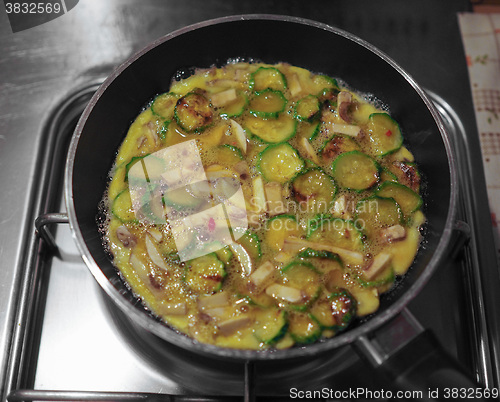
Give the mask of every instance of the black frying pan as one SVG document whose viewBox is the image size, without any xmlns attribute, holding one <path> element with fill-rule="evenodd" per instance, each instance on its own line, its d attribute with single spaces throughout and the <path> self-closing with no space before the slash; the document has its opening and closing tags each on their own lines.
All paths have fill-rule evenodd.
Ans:
<svg viewBox="0 0 500 402">
<path fill-rule="evenodd" d="M 182 29 L 157 40 L 122 64 L 101 86 L 85 110 L 78 124 L 70 146 L 65 177 L 65 193 L 71 228 L 83 257 L 91 272 L 110 298 L 136 323 L 161 338 L 176 345 L 199 353 L 243 360 L 280 359 L 319 354 L 366 337 L 376 329 L 396 316 L 422 288 L 435 270 L 446 258 L 452 236 L 457 198 L 457 178 L 447 133 L 434 106 L 421 88 L 393 61 L 371 45 L 343 31 L 318 23 L 297 18 L 263 15 L 228 17 L 202 23 Z M 273 353 L 227 349 L 201 344 L 173 330 L 150 314 L 137 300 L 121 280 L 103 248 L 96 220 L 99 203 L 108 183 L 108 175 L 117 151 L 131 123 L 148 100 L 168 89 L 172 78 L 180 70 L 188 71 L 193 67 L 207 67 L 224 64 L 233 58 L 256 59 L 269 63 L 285 62 L 345 80 L 354 89 L 374 95 L 390 107 L 390 112 L 400 124 L 407 144 L 414 154 L 425 182 L 425 213 L 428 219 L 425 231 L 425 240 L 412 267 L 398 286 L 386 297 L 382 297 L 380 310 L 368 320 L 360 321 L 349 330 L 331 339 L 303 347 L 277 351 Z"/>
</svg>

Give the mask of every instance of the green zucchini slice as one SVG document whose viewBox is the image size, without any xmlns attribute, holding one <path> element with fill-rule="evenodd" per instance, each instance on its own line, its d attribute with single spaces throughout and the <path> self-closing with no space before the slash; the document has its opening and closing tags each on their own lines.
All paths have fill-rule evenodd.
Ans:
<svg viewBox="0 0 500 402">
<path fill-rule="evenodd" d="M 316 268 L 310 263 L 303 261 L 295 261 L 282 268 L 282 272 L 286 280 L 286 286 L 301 290 L 302 296 L 302 300 L 290 304 L 290 307 L 295 310 L 301 311 L 305 311 L 312 302 L 319 296 L 321 289 L 321 279 L 320 274 Z"/>
<path fill-rule="evenodd" d="M 310 315 L 325 329 L 331 329 L 337 331 L 345 329 L 352 321 L 356 317 L 357 304 L 355 299 L 346 289 L 339 289 L 324 297 L 319 298 L 310 308 Z"/>
<path fill-rule="evenodd" d="M 397 176 L 391 171 L 385 167 L 382 167 L 380 174 L 380 181 L 382 182 L 389 181 L 393 182 L 397 182 L 399 181 Z"/>
<path fill-rule="evenodd" d="M 350 220 L 346 220 L 339 218 L 333 218 L 324 216 L 320 216 L 315 220 L 310 223 L 309 233 L 307 239 L 311 241 L 329 244 L 345 249 L 353 251 L 362 252 L 364 248 L 364 245 L 361 231 L 356 226 L 354 222 Z"/>
<path fill-rule="evenodd" d="M 300 204 L 302 210 L 320 213 L 319 212 L 327 213 L 329 210 L 336 193 L 336 187 L 332 178 L 328 175 L 319 169 L 312 169 L 297 176 L 293 181 L 292 187 L 295 200 Z"/>
<path fill-rule="evenodd" d="M 294 340 L 296 342 L 300 344 L 307 344 L 312 343 L 319 339 L 322 333 L 322 329 L 318 322 L 312 318 L 311 318 L 309 314 L 301 312 L 295 312 L 291 314 L 290 313 L 288 318 L 289 324 L 288 331 Z"/>
<path fill-rule="evenodd" d="M 402 223 L 403 219 L 403 215 L 400 207 L 393 198 L 384 198 L 377 196 L 372 196 L 361 200 L 356 204 L 355 217 L 355 224 L 370 238 L 376 238 L 379 231 L 383 228 Z"/>
<path fill-rule="evenodd" d="M 299 258 L 311 258 L 326 259 L 335 261 L 341 263 L 341 261 L 337 254 L 324 250 L 315 250 L 311 248 L 307 248 L 299 253 L 297 256 Z"/>
<path fill-rule="evenodd" d="M 335 94 L 335 100 L 337 95 L 339 91 L 340 93 L 339 87 L 337 81 L 333 78 L 323 74 L 317 74 L 312 77 L 312 84 L 314 88 L 314 93 L 319 94 L 323 94 L 327 90 L 332 90 L 332 93 Z"/>
<path fill-rule="evenodd" d="M 190 92 L 178 100 L 174 111 L 174 115 L 178 125 L 184 130 L 189 133 L 197 132 L 201 132 L 211 124 L 214 118 L 214 112 L 210 102 L 205 96 L 195 92 Z"/>
<path fill-rule="evenodd" d="M 276 143 L 288 141 L 296 134 L 297 124 L 296 120 L 286 113 L 282 113 L 275 119 L 265 119 L 251 115 L 246 118 L 244 122 L 244 126 L 250 133 L 266 143 Z"/>
<path fill-rule="evenodd" d="M 357 191 L 361 191 L 369 188 L 376 184 L 379 179 L 379 168 L 377 163 L 369 156 L 359 151 L 352 151 L 350 152 L 342 153 L 333 161 L 332 168 L 332 175 L 336 182 L 342 187 Z"/>
<path fill-rule="evenodd" d="M 294 117 L 301 121 L 306 121 L 311 122 L 314 118 L 318 116 L 320 112 L 320 104 L 317 96 L 312 95 L 308 95 L 305 97 L 300 99 L 296 104 L 294 111 Z"/>
<path fill-rule="evenodd" d="M 262 256 L 261 246 L 259 238 L 256 234 L 248 230 L 247 230 L 244 235 L 240 237 L 236 242 L 243 246 L 251 258 L 255 260 Z"/>
<path fill-rule="evenodd" d="M 295 149 L 287 143 L 282 143 L 280 144 L 270 145 L 260 153 L 258 163 L 258 168 L 266 180 L 273 182 L 286 183 L 297 175 L 304 168 L 304 162 Z"/>
<path fill-rule="evenodd" d="M 386 113 L 374 113 L 369 116 L 368 123 L 368 132 L 372 151 L 375 156 L 384 156 L 399 149 L 403 143 L 403 138 L 398 123 Z"/>
<path fill-rule="evenodd" d="M 223 247 L 216 251 L 215 252 L 215 253 L 219 259 L 220 260 L 225 264 L 229 263 L 233 256 L 233 252 L 231 251 L 229 247 L 225 246 L 227 247 Z"/>
<path fill-rule="evenodd" d="M 169 121 L 173 119 L 175 107 L 179 97 L 177 94 L 169 92 L 170 93 L 164 93 L 157 96 L 153 101 L 151 105 L 151 110 L 153 114 L 165 120 Z"/>
<path fill-rule="evenodd" d="M 287 100 L 281 91 L 274 90 L 270 89 L 266 89 L 255 93 L 249 103 L 249 112 L 254 116 L 268 119 L 271 118 L 273 119 L 278 117 L 279 114 L 284 111 L 287 103 Z"/>
<path fill-rule="evenodd" d="M 422 203 L 422 199 L 419 194 L 418 194 L 409 188 L 401 184 L 394 182 L 384 182 L 376 189 L 375 194 L 381 197 L 389 198 L 393 198 L 401 208 L 402 211 L 405 217 L 406 218 L 421 207 Z"/>
<path fill-rule="evenodd" d="M 163 197 L 165 204 L 176 209 L 182 210 L 186 209 L 190 209 L 198 207 L 204 200 L 195 196 L 190 191 L 187 186 L 171 190 L 166 191 Z"/>
<path fill-rule="evenodd" d="M 336 158 L 340 154 L 353 151 L 360 151 L 361 148 L 357 142 L 351 137 L 344 135 L 334 135 L 331 139 L 325 142 L 320 152 L 324 161 L 329 162 Z"/>
<path fill-rule="evenodd" d="M 304 137 L 311 141 L 315 138 L 316 138 L 320 131 L 320 122 L 315 122 L 317 121 L 310 122 L 302 121 L 298 123 L 297 131 L 297 135 L 300 139 L 300 137 Z"/>
<path fill-rule="evenodd" d="M 242 151 L 234 145 L 224 144 L 219 146 L 215 150 L 216 154 L 214 159 L 223 166 L 232 167 L 243 159 Z"/>
<path fill-rule="evenodd" d="M 279 309 L 263 309 L 256 311 L 256 316 L 254 334 L 258 341 L 268 345 L 272 345 L 281 339 L 287 332 L 288 324 L 286 311 Z"/>
<path fill-rule="evenodd" d="M 221 289 L 223 280 L 226 276 L 225 264 L 221 261 L 220 261 L 215 253 L 211 253 L 206 255 L 196 258 L 187 262 L 185 269 L 184 280 L 188 287 L 194 292 L 198 294 L 208 294 L 216 292 Z"/>
<path fill-rule="evenodd" d="M 360 285 L 365 288 L 371 288 L 378 287 L 394 283 L 395 279 L 395 273 L 393 267 L 390 265 L 372 279 L 368 280 L 362 275 L 357 279 Z"/>
<path fill-rule="evenodd" d="M 285 76 L 277 68 L 273 67 L 259 67 L 256 71 L 251 74 L 249 85 L 250 89 L 257 92 L 267 89 L 271 89 L 281 91 L 283 92 L 287 87 L 287 82 Z"/>
<path fill-rule="evenodd" d="M 111 213 L 122 222 L 125 223 L 136 222 L 137 220 L 134 209 L 133 210 L 129 189 L 127 188 L 117 195 L 112 204 Z"/>
<path fill-rule="evenodd" d="M 229 118 L 232 117 L 237 117 L 242 115 L 246 108 L 249 102 L 248 97 L 243 91 L 236 91 L 236 99 L 222 106 L 218 109 L 220 116 Z"/>
<path fill-rule="evenodd" d="M 268 220 L 266 223 L 265 240 L 267 245 L 274 251 L 280 251 L 284 244 L 286 238 L 290 236 L 300 237 L 303 232 L 303 230 L 295 216 L 291 215 L 278 215 Z"/>
</svg>

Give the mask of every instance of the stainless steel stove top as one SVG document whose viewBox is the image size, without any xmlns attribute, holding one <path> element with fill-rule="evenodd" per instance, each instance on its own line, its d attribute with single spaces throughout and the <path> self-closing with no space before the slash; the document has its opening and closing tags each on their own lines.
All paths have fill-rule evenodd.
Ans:
<svg viewBox="0 0 500 402">
<path fill-rule="evenodd" d="M 17 392 L 22 389 L 101 392 L 97 394 L 79 394 L 83 398 L 144 399 L 143 395 L 122 394 L 119 398 L 102 392 L 191 395 L 243 395 L 245 367 L 239 364 L 205 361 L 170 347 L 136 329 L 110 305 L 81 260 L 66 225 L 59 225 L 55 236 L 60 253 L 53 256 L 35 235 L 33 221 L 41 213 L 62 211 L 61 182 L 66 146 L 77 118 L 99 82 L 111 71 L 110 67 L 154 38 L 186 24 L 215 16 L 253 12 L 291 14 L 319 20 L 348 30 L 372 42 L 402 64 L 430 93 L 454 138 L 454 144 L 460 168 L 461 194 L 460 218 L 471 225 L 471 240 L 456 260 L 438 270 L 432 281 L 410 305 L 410 309 L 424 326 L 433 330 L 449 352 L 460 360 L 482 382 L 491 387 L 499 386 L 500 303 L 495 291 L 499 284 L 491 234 L 482 228 L 490 225 L 479 149 L 465 67 L 454 13 L 466 9 L 467 3 L 446 1 L 444 5 L 433 2 L 416 2 L 405 10 L 399 10 L 397 2 L 388 2 L 386 8 L 361 12 L 358 6 L 364 2 L 340 2 L 334 7 L 323 1 L 303 2 L 291 1 L 285 6 L 258 1 L 251 6 L 231 5 L 215 0 L 204 2 L 192 0 L 181 5 L 176 2 L 144 1 L 131 17 L 133 1 L 105 3 L 82 2 L 59 21 L 13 35 L 0 23 L 0 86 L 0 183 L 4 186 L 0 196 L 0 296 L 0 370 L 2 381 L 2 401 L 10 392 L 11 400 L 56 400 L 65 394 Z M 258 364 L 254 367 L 257 394 L 288 395 L 290 388 L 317 389 L 323 387 L 369 387 L 380 390 L 385 384 L 347 347 L 332 355 L 288 364 Z M 76 400 L 77 394 L 67 394 L 68 400 Z M 145 348 L 146 341 L 154 347 Z"/>
</svg>

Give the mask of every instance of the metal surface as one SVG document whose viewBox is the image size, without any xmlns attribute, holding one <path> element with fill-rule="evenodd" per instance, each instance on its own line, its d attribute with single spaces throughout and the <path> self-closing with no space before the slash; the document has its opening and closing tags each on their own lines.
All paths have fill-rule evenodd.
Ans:
<svg viewBox="0 0 500 402">
<path fill-rule="evenodd" d="M 76 399 L 80 394 L 62 393 L 60 397 L 68 396 L 74 400 L 98 400 L 101 394 L 92 392 L 138 392 L 137 399 L 143 394 L 192 395 L 215 395 L 223 390 L 225 395 L 244 395 L 249 384 L 245 382 L 245 366 L 238 364 L 229 364 L 186 354 L 139 329 L 111 304 L 96 283 L 81 260 L 67 225 L 57 227 L 56 240 L 59 247 L 59 257 L 40 261 L 39 269 L 49 273 L 42 279 L 41 288 L 47 289 L 46 301 L 39 307 L 44 309 L 44 321 L 33 327 L 26 343 L 39 342 L 38 354 L 31 359 L 25 355 L 25 370 L 17 376 L 17 390 L 12 395 L 14 401 L 24 395 L 23 386 L 36 389 L 35 396 L 50 398 L 53 390 L 70 391 L 88 391 L 84 399 Z M 321 389 L 324 385 L 338 389 L 361 386 L 377 389 L 387 385 L 375 377 L 348 347 L 336 354 L 307 361 L 293 362 L 285 366 L 254 365 L 256 387 L 259 394 L 285 395 L 292 386 L 302 389 Z M 439 270 L 421 296 L 412 302 L 412 309 L 425 326 L 433 328 L 441 338 L 445 337 L 447 350 L 491 383 L 491 369 L 481 367 L 482 359 L 477 367 L 471 361 L 472 353 L 462 345 L 469 343 L 468 318 L 472 313 L 467 305 L 458 306 L 450 316 L 448 306 L 438 304 L 435 299 L 453 300 L 465 297 L 464 286 L 470 285 L 455 274 L 459 266 L 452 264 Z M 71 125 L 55 124 L 60 130 L 51 131 L 50 135 L 66 137 L 71 135 Z M 453 138 L 461 139 L 455 123 L 446 127 L 453 133 Z M 433 316 L 428 313 L 429 303 L 435 304 Z M 64 208 L 61 198 L 51 202 Z M 95 87 L 88 86 L 87 100 Z M 450 114 L 444 114 L 445 121 L 450 122 Z M 61 171 L 51 173 L 57 179 Z M 437 319 L 443 328 L 434 323 L 432 319 Z M 68 112 L 75 104 L 68 102 Z M 477 291 L 473 288 L 468 291 L 474 295 Z"/>
<path fill-rule="evenodd" d="M 261 0 L 250 2 L 229 2 L 221 0 L 154 1 L 111 0 L 106 2 L 83 0 L 65 16 L 35 28 L 15 34 L 10 32 L 4 10 L 0 7 L 0 203 L 0 357 L 1 400 L 11 388 L 33 385 L 34 377 L 38 376 L 36 387 L 68 389 L 91 388 L 90 382 L 96 381 L 96 389 L 127 388 L 142 380 L 155 392 L 182 391 L 161 377 L 161 371 L 143 366 L 140 348 L 129 349 L 121 357 L 123 336 L 118 331 L 108 338 L 99 324 L 109 325 L 109 313 L 91 314 L 92 307 L 101 306 L 101 297 L 79 257 L 75 255 L 63 225 L 56 234 L 63 239 L 63 259 L 55 259 L 51 267 L 34 234 L 34 218 L 43 213 L 60 211 L 62 203 L 55 197 L 48 202 L 42 197 L 58 178 L 39 182 L 51 168 L 50 156 L 56 162 L 65 155 L 45 155 L 52 139 L 44 135 L 59 104 L 82 85 L 108 75 L 114 66 L 155 38 L 194 22 L 225 15 L 248 13 L 273 13 L 294 15 L 317 20 L 345 29 L 369 41 L 390 55 L 423 86 L 446 100 L 445 110 L 452 124 L 460 123 L 460 154 L 467 158 L 460 176 L 467 184 L 462 212 L 466 214 L 474 235 L 473 246 L 462 261 L 440 269 L 418 299 L 411 303 L 410 308 L 420 321 L 432 328 L 451 353 L 477 372 L 477 377 L 491 387 L 499 384 L 500 345 L 498 277 L 493 240 L 486 229 L 491 225 L 479 147 L 465 62 L 455 13 L 470 9 L 467 1 L 410 1 L 403 4 L 398 0 L 379 2 L 353 1 L 302 1 L 272 2 Z M 32 352 L 37 357 L 37 347 L 32 351 L 23 344 L 24 336 L 34 341 L 32 329 L 41 329 L 43 313 L 32 310 L 32 306 L 55 308 L 54 313 L 46 312 L 45 323 L 54 323 L 53 329 L 44 332 L 57 336 L 40 350 L 41 361 L 37 369 L 53 370 L 54 375 L 34 373 L 34 363 L 28 358 Z M 50 288 L 62 288 L 61 300 L 54 296 L 44 301 L 48 279 L 62 275 Z M 99 347 L 88 354 L 80 349 L 86 334 Z M 60 318 L 54 315 L 63 305 L 73 313 Z M 125 367 L 132 371 L 130 384 L 120 377 Z M 108 368 L 105 359 L 115 358 L 118 368 Z M 364 384 L 347 376 L 345 386 Z M 95 326 L 81 323 L 82 318 L 95 319 Z M 76 295 L 71 288 L 87 292 L 86 298 Z M 442 310 L 446 300 L 456 300 L 455 304 Z M 37 318 L 31 326 L 24 321 L 27 316 Z M 51 356 L 51 346 L 64 346 Z M 355 364 L 350 355 L 346 354 L 346 363 Z M 137 376 L 142 371 L 150 374 Z"/>
</svg>

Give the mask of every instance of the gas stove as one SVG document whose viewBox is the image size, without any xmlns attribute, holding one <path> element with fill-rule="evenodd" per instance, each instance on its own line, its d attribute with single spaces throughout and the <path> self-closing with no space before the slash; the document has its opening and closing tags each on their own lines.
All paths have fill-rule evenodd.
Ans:
<svg viewBox="0 0 500 402">
<path fill-rule="evenodd" d="M 85 24 L 78 19 L 96 17 L 99 21 L 130 22 L 136 34 L 129 37 L 123 26 L 103 26 L 121 37 L 111 37 L 107 52 L 100 51 L 85 65 L 85 49 L 66 51 L 77 58 L 78 67 L 65 55 L 54 55 L 74 66 L 77 78 L 60 72 L 65 89 L 59 88 L 57 75 L 37 70 L 35 62 L 38 56 L 34 47 L 24 51 L 29 60 L 22 62 L 15 58 L 18 38 L 1 30 L 0 46 L 8 50 L 7 59 L 19 63 L 21 76 L 32 83 L 16 81 L 13 67 L 7 70 L 8 83 L 3 85 L 2 105 L 9 105 L 5 95 L 14 95 L 12 103 L 0 116 L 0 181 L 7 190 L 0 198 L 10 201 L 0 215 L 2 241 L 0 249 L 3 282 L 1 288 L 2 398 L 14 401 L 49 400 L 198 400 L 249 400 L 249 394 L 275 401 L 291 399 L 294 391 L 361 388 L 375 391 L 390 388 L 390 384 L 368 367 L 348 345 L 330 354 L 293 361 L 244 364 L 204 358 L 173 346 L 138 328 L 118 311 L 99 287 L 84 264 L 73 241 L 68 225 L 55 223 L 64 219 L 64 200 L 62 196 L 62 180 L 67 147 L 78 118 L 97 87 L 115 64 L 159 34 L 155 29 L 140 30 L 146 21 L 159 21 L 165 15 L 164 33 L 188 23 L 220 15 L 260 12 L 298 15 L 336 25 L 374 43 L 403 65 L 426 89 L 436 105 L 451 136 L 459 170 L 460 185 L 459 222 L 468 229 L 466 242 L 436 273 L 426 287 L 409 305 L 409 310 L 425 328 L 432 329 L 447 351 L 464 365 L 478 381 L 490 388 L 499 387 L 500 303 L 496 290 L 500 284 L 491 234 L 485 227 L 490 224 L 477 133 L 474 128 L 471 101 L 457 26 L 451 44 L 445 26 L 456 25 L 456 15 L 442 6 L 428 2 L 429 19 L 419 6 L 403 12 L 394 1 L 393 18 L 378 10 L 361 11 L 352 4 L 339 3 L 337 13 L 329 19 L 297 1 L 292 1 L 285 7 L 257 1 L 250 10 L 245 6 L 224 8 L 222 1 L 212 1 L 212 11 L 197 11 L 202 4 L 193 0 L 181 6 L 173 2 L 146 1 L 133 18 L 128 14 L 133 2 L 109 3 L 114 15 L 104 19 L 102 6 L 89 2 L 78 5 L 56 31 L 58 36 L 71 31 L 70 40 L 92 47 L 91 38 L 81 39 L 71 28 L 71 21 Z M 57 248 L 53 249 L 35 233 L 34 218 L 45 214 Z M 441 34 L 435 40 L 447 45 L 448 61 L 439 52 L 439 47 L 424 43 L 430 32 Z M 22 164 L 15 152 L 29 160 L 11 176 L 11 169 Z M 386 35 L 406 35 L 406 47 L 401 40 L 388 40 Z M 21 104 L 40 120 L 12 108 Z M 32 106 L 31 100 L 41 101 L 43 89 L 52 97 Z M 16 35 L 35 38 L 37 28 Z M 326 2 L 313 0 L 314 6 L 332 9 Z M 51 29 L 40 27 L 39 31 L 50 37 Z M 367 11 L 376 12 L 368 22 Z M 45 51 L 53 39 L 45 39 Z M 457 68 L 451 72 L 445 71 L 451 64 Z M 421 53 L 423 61 L 410 52 Z"/>
</svg>

